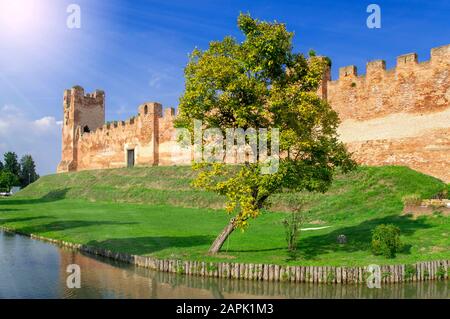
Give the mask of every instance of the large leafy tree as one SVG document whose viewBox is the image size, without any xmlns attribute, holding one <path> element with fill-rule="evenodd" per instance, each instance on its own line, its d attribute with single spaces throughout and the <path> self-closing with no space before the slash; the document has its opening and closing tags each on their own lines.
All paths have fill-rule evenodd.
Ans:
<svg viewBox="0 0 450 319">
<path fill-rule="evenodd" d="M 36 172 L 36 166 L 34 161 L 31 155 L 23 155 L 20 161 L 20 173 L 19 175 L 21 186 L 24 187 L 35 181 L 39 178 L 39 176 Z"/>
<path fill-rule="evenodd" d="M 312 52 L 308 58 L 301 54 L 293 52 L 292 41 L 293 33 L 287 31 L 284 24 L 259 21 L 248 15 L 241 14 L 238 18 L 238 26 L 244 36 L 242 43 L 231 37 L 226 37 L 221 41 L 212 41 L 205 52 L 195 48 L 185 69 L 185 90 L 180 100 L 180 114 L 175 125 L 193 130 L 193 120 L 201 120 L 204 128 L 219 127 L 223 132 L 227 128 L 263 128 L 280 130 L 280 147 L 281 157 L 277 171 L 271 174 L 261 174 L 262 164 L 248 162 L 242 165 L 230 167 L 221 163 L 207 163 L 193 164 L 199 172 L 194 182 L 195 186 L 225 195 L 227 200 L 226 209 L 233 217 L 211 246 L 209 253 L 217 253 L 230 234 L 237 228 L 246 229 L 251 219 L 257 217 L 270 195 L 276 192 L 305 190 L 325 192 L 329 186 L 338 167 L 345 171 L 355 166 L 342 143 L 338 140 L 336 131 L 339 121 L 336 112 L 324 101 L 317 94 L 323 75 L 330 62 L 327 58 L 316 57 Z"/>
<path fill-rule="evenodd" d="M 0 173 L 2 171 L 4 167 L 2 162 L 0 159 Z"/>
<path fill-rule="evenodd" d="M 20 170 L 20 166 L 18 160 L 17 154 L 14 152 L 6 152 L 4 155 L 4 170 L 9 172 L 13 174 L 14 175 L 19 176 Z"/>
</svg>

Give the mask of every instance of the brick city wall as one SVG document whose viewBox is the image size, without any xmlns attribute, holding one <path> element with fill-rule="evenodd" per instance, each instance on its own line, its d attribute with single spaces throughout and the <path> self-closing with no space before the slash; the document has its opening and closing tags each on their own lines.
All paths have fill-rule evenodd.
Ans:
<svg viewBox="0 0 450 319">
<path fill-rule="evenodd" d="M 338 112 L 342 122 L 339 128 L 341 139 L 346 143 L 354 158 L 360 163 L 368 165 L 403 165 L 450 182 L 450 45 L 431 49 L 431 60 L 419 63 L 415 53 L 398 56 L 395 68 L 386 71 L 385 61 L 380 60 L 367 63 L 366 74 L 362 76 L 357 74 L 356 66 L 343 67 L 339 71 L 339 80 L 327 82 L 327 98 L 332 107 Z"/>
<path fill-rule="evenodd" d="M 339 71 L 339 79 L 331 81 L 328 71 L 321 86 L 319 94 L 328 100 L 332 107 L 338 112 L 342 122 L 339 128 L 339 134 L 359 163 L 369 165 L 404 165 L 450 182 L 450 45 L 431 49 L 431 57 L 429 61 L 419 63 L 416 53 L 398 56 L 396 67 L 388 71 L 383 60 L 368 62 L 365 76 L 358 75 L 355 66 L 342 67 Z M 163 112 L 161 104 L 155 103 L 145 103 L 140 106 L 138 116 L 123 122 L 104 123 L 104 94 L 101 90 L 91 94 L 84 94 L 83 88 L 76 87 L 66 91 L 64 97 L 64 115 L 62 159 L 57 172 L 124 167 L 127 166 L 127 150 L 134 150 L 135 164 L 143 166 L 150 165 L 172 165 L 177 162 L 171 156 L 175 144 L 173 124 L 174 110 L 170 107 Z"/>
</svg>

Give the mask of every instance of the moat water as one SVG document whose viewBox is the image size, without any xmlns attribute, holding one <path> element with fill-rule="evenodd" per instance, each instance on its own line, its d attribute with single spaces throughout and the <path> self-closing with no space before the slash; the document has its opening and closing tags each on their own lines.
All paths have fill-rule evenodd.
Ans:
<svg viewBox="0 0 450 319">
<path fill-rule="evenodd" d="M 378 289 L 370 289 L 363 285 L 322 285 L 264 282 L 210 278 L 163 273 L 140 268 L 134 266 L 96 257 L 18 235 L 0 231 L 0 298 L 190 298 L 356 298 L 449 298 L 449 282 L 439 281 L 385 285 Z M 81 288 L 67 288 L 67 277 L 72 274 L 66 271 L 69 264 L 76 264 L 80 266 L 81 274 Z"/>
</svg>

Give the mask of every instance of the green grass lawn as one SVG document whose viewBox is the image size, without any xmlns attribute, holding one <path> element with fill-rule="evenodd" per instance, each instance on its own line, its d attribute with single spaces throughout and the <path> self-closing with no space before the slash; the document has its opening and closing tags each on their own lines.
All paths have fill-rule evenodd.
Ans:
<svg viewBox="0 0 450 319">
<path fill-rule="evenodd" d="M 115 251 L 169 258 L 218 261 L 313 265 L 354 265 L 408 263 L 423 260 L 449 259 L 450 229 L 449 218 L 438 213 L 416 218 L 403 214 L 402 196 L 415 193 L 429 198 L 447 186 L 441 181 L 403 167 L 362 167 L 348 175 L 338 177 L 327 194 L 281 194 L 271 197 L 271 211 L 264 211 L 258 219 L 252 221 L 247 232 L 235 231 L 217 257 L 206 256 L 206 252 L 217 234 L 222 230 L 229 218 L 222 209 L 223 199 L 214 194 L 191 189 L 189 185 L 193 175 L 188 167 L 154 167 L 83 172 L 46 176 L 12 198 L 0 199 L 0 226 L 6 226 L 25 233 L 31 233 L 72 242 L 108 248 Z M 310 224 L 303 227 L 332 226 L 326 229 L 302 232 L 297 257 L 294 261 L 287 252 L 282 221 L 299 198 L 305 198 Z M 392 223 L 400 227 L 405 248 L 395 259 L 373 256 L 370 251 L 371 231 L 377 224 Z M 335 238 L 340 234 L 346 234 L 349 243 L 338 246 Z"/>
</svg>

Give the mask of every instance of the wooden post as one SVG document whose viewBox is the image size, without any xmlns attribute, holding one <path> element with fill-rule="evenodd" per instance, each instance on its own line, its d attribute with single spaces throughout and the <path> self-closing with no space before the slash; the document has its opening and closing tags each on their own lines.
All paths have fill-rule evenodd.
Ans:
<svg viewBox="0 0 450 319">
<path fill-rule="evenodd" d="M 347 283 L 353 283 L 353 267 L 348 267 L 347 270 Z"/>
<path fill-rule="evenodd" d="M 234 265 L 235 271 L 234 269 L 235 278 L 238 279 L 240 278 L 240 267 L 239 263 L 235 263 Z"/>
<path fill-rule="evenodd" d="M 297 280 L 296 278 L 297 274 L 296 276 L 297 271 L 297 267 L 293 266 L 288 267 L 290 268 L 290 281 L 292 282 L 296 282 Z"/>
<path fill-rule="evenodd" d="M 448 277 L 449 269 L 449 265 L 448 261 L 443 261 L 443 265 L 445 272 L 444 278 L 447 279 L 448 279 L 449 275 Z"/>
<path fill-rule="evenodd" d="M 303 268 L 299 266 L 295 266 L 295 282 L 299 283 L 300 281 L 301 283 L 301 268 Z"/>
<path fill-rule="evenodd" d="M 275 270 L 274 264 L 273 266 L 272 264 L 270 265 L 269 266 L 268 272 L 269 276 L 269 281 L 274 281 L 275 275 L 274 276 Z"/>
<path fill-rule="evenodd" d="M 265 264 L 263 264 L 263 279 L 264 281 L 268 281 L 269 279 L 269 265 Z"/>
<path fill-rule="evenodd" d="M 306 267 L 302 266 L 300 266 L 300 281 L 298 282 L 306 282 L 305 277 L 305 272 Z"/>
<path fill-rule="evenodd" d="M 417 281 L 421 281 L 421 263 L 419 262 L 417 263 L 416 264 L 417 274 L 416 279 Z"/>
<path fill-rule="evenodd" d="M 280 280 L 280 266 L 278 265 L 274 265 L 274 281 L 276 281 L 276 282 Z"/>
<path fill-rule="evenodd" d="M 241 263 L 239 265 L 239 279 L 244 279 L 245 277 L 245 265 Z"/>
<path fill-rule="evenodd" d="M 264 264 L 259 264 L 259 274 L 258 278 L 259 280 L 263 280 L 263 274 Z"/>
<path fill-rule="evenodd" d="M 432 267 L 433 269 L 432 265 L 432 262 L 428 262 L 429 278 L 430 279 L 434 279 L 434 273 Z"/>
<path fill-rule="evenodd" d="M 286 275 L 286 272 L 285 268 L 284 266 L 280 266 L 279 269 L 279 281 L 285 281 L 287 273 Z"/>
<path fill-rule="evenodd" d="M 306 281 L 312 283 L 314 279 L 313 276 L 313 270 L 312 266 L 307 266 L 306 269 Z"/>
</svg>

